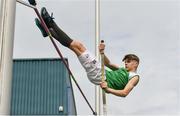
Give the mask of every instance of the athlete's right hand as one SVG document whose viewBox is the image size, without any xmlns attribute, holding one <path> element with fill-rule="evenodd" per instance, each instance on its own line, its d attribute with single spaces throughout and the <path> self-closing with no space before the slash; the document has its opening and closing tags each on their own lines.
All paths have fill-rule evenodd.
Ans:
<svg viewBox="0 0 180 116">
<path fill-rule="evenodd" d="M 104 53 L 105 45 L 104 43 L 100 43 L 99 46 L 99 51 L 102 55 Z"/>
</svg>

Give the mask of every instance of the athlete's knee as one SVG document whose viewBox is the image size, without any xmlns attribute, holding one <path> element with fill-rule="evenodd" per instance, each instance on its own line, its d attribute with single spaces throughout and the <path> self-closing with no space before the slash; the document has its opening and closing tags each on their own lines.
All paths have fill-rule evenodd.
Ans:
<svg viewBox="0 0 180 116">
<path fill-rule="evenodd" d="M 70 45 L 70 48 L 76 48 L 80 49 L 85 48 L 83 44 L 80 42 L 76 40 L 73 40 Z"/>
</svg>

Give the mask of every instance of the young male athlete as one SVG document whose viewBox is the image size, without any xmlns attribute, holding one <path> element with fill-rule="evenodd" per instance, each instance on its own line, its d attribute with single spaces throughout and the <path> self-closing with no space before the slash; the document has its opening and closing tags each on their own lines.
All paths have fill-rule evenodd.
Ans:
<svg viewBox="0 0 180 116">
<path fill-rule="evenodd" d="M 77 56 L 80 62 L 84 68 L 86 70 L 88 79 L 93 83 L 97 85 L 100 85 L 102 89 L 103 89 L 108 93 L 114 94 L 114 95 L 122 97 L 126 97 L 130 92 L 137 84 L 139 80 L 139 76 L 136 72 L 137 69 L 139 64 L 139 59 L 136 55 L 132 54 L 127 54 L 123 59 L 123 60 L 125 64 L 125 68 L 121 68 L 117 65 L 111 63 L 109 59 L 105 56 L 104 61 L 105 66 L 109 67 L 112 70 L 110 71 L 105 70 L 105 82 L 101 82 L 101 67 L 100 63 L 96 60 L 95 56 L 90 53 L 81 42 L 72 39 L 67 35 L 58 27 L 54 21 L 52 15 L 51 17 L 44 6 L 41 10 L 41 14 L 53 37 L 58 41 L 64 46 L 67 47 L 74 52 Z M 45 38 L 47 36 L 47 34 L 42 26 L 40 21 L 36 18 L 35 21 L 37 26 L 38 26 L 42 33 Z M 99 49 L 100 53 L 104 52 L 105 46 L 105 44 L 100 44 Z"/>
</svg>

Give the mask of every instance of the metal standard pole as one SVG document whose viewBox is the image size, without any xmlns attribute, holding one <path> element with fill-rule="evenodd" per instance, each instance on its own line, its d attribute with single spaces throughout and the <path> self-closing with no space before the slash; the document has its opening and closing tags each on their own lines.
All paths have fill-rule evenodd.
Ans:
<svg viewBox="0 0 180 116">
<path fill-rule="evenodd" d="M 99 60 L 100 60 L 100 56 L 98 46 L 100 42 L 100 0 L 95 0 L 95 54 L 98 59 Z M 101 115 L 101 90 L 99 86 L 95 86 L 95 112 L 97 112 L 97 115 Z"/>
<path fill-rule="evenodd" d="M 0 115 L 10 115 L 11 94 L 12 73 L 12 69 L 13 59 L 12 61 L 13 53 L 13 49 L 14 31 L 15 17 L 16 5 L 16 1 L 14 0 L 1 0 L 0 3 L 1 3 L 0 14 L 1 15 L 0 18 Z"/>
</svg>

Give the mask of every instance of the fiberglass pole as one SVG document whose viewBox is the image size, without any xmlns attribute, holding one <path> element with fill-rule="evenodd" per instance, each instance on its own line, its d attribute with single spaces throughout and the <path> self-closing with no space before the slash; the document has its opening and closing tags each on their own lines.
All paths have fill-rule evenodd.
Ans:
<svg viewBox="0 0 180 116">
<path fill-rule="evenodd" d="M 12 56 L 13 58 L 13 49 L 14 33 L 15 17 L 16 5 L 16 1 L 14 0 L 1 0 L 0 3 L 0 115 L 10 115 L 11 94 L 12 73 L 12 69 L 13 61 Z"/>
</svg>

